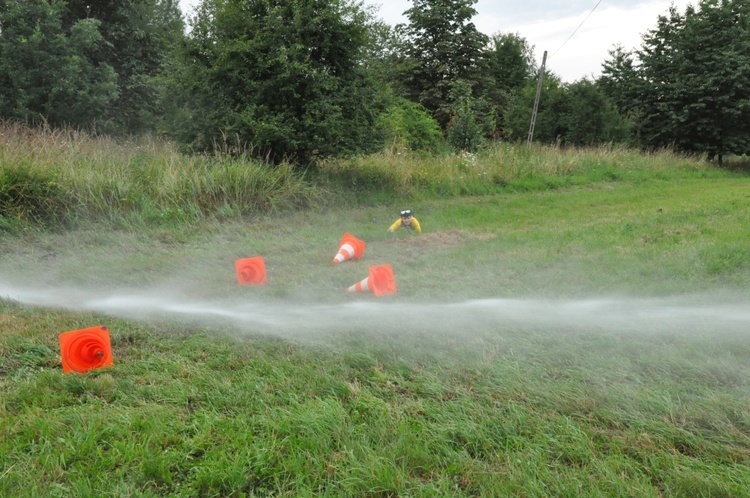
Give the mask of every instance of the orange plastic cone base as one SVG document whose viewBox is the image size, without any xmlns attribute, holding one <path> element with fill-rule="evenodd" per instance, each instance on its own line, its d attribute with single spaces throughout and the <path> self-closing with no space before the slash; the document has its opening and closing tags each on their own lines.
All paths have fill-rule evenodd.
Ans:
<svg viewBox="0 0 750 498">
<path fill-rule="evenodd" d="M 262 285 L 267 283 L 267 278 L 264 261 L 263 257 L 253 257 L 236 260 L 235 265 L 238 284 L 245 285 Z"/>
<path fill-rule="evenodd" d="M 113 359 L 108 328 L 104 326 L 95 326 L 90 328 L 64 332 L 59 335 L 63 370 L 66 373 L 74 372 L 81 373 L 94 369 L 113 365 Z"/>
<path fill-rule="evenodd" d="M 349 287 L 346 292 L 373 292 L 376 296 L 380 296 L 395 293 L 397 290 L 394 274 L 390 265 L 374 266 L 369 268 L 369 276 L 356 284 Z"/>
<path fill-rule="evenodd" d="M 366 246 L 365 242 L 357 238 L 349 233 L 345 233 L 340 242 L 339 250 L 333 260 L 333 263 L 339 263 L 347 260 L 360 258 L 362 255 Z"/>
</svg>

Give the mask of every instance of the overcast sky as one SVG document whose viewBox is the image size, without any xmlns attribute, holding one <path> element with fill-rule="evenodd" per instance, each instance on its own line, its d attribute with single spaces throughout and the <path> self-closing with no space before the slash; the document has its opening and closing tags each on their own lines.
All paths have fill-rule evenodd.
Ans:
<svg viewBox="0 0 750 498">
<path fill-rule="evenodd" d="M 617 43 L 628 49 L 640 47 L 643 33 L 656 27 L 658 15 L 666 15 L 671 4 L 683 13 L 688 4 L 696 4 L 698 0 L 526 0 L 479 0 L 474 6 L 478 13 L 472 20 L 479 30 L 489 36 L 497 32 L 516 33 L 525 38 L 534 49 L 537 63 L 541 64 L 544 51 L 548 52 L 546 68 L 569 83 L 585 77 L 594 78 L 600 74 L 602 64 L 608 57 L 608 51 Z M 379 6 L 379 17 L 390 24 L 406 23 L 407 19 L 402 14 L 412 6 L 411 0 L 364 0 L 365 5 Z M 183 11 L 189 10 L 200 0 L 180 0 Z"/>
</svg>

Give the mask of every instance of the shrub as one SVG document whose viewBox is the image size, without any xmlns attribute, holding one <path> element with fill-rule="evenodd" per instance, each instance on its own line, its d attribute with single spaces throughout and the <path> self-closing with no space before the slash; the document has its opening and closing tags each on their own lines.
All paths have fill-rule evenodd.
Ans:
<svg viewBox="0 0 750 498">
<path fill-rule="evenodd" d="M 437 122 L 425 107 L 419 104 L 399 97 L 380 118 L 380 126 L 383 127 L 387 138 L 387 142 L 390 146 L 401 147 L 414 151 L 438 152 L 444 148 L 445 143 L 443 135 Z"/>
</svg>

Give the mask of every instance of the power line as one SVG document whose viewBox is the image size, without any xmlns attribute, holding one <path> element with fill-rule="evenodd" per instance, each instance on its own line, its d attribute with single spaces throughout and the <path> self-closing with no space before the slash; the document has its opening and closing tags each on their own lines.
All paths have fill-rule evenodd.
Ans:
<svg viewBox="0 0 750 498">
<path fill-rule="evenodd" d="M 596 9 L 602 1 L 603 0 L 599 0 L 598 2 L 581 23 L 565 41 L 550 57 L 551 58 L 558 52 L 562 49 L 562 48 L 576 33 L 587 20 Z"/>
</svg>

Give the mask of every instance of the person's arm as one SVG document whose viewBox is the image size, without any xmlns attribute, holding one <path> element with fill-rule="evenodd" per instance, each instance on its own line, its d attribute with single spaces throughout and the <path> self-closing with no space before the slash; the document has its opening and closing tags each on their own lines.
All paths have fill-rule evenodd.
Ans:
<svg viewBox="0 0 750 498">
<path fill-rule="evenodd" d="M 399 218 L 390 226 L 388 230 L 391 232 L 393 232 L 399 228 L 400 228 L 401 224 L 401 219 Z"/>
<path fill-rule="evenodd" d="M 417 233 L 421 233 L 421 227 L 417 219 L 416 218 L 412 218 L 412 222 L 411 223 L 414 229 Z"/>
</svg>

